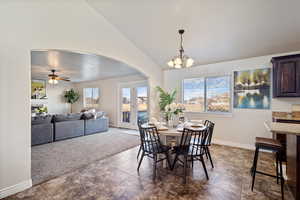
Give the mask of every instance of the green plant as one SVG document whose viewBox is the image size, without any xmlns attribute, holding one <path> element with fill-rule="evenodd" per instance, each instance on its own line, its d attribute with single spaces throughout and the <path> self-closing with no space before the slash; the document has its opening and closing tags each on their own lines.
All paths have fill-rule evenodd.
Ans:
<svg viewBox="0 0 300 200">
<path fill-rule="evenodd" d="M 169 105 L 174 102 L 176 97 L 177 91 L 175 88 L 171 93 L 170 91 L 170 93 L 163 90 L 161 87 L 157 86 L 156 88 L 160 94 L 159 96 L 160 100 L 159 103 L 160 109 L 161 111 L 165 111 L 165 107 L 168 105 Z"/>
<path fill-rule="evenodd" d="M 74 91 L 74 89 L 69 89 L 71 90 L 66 91 L 64 96 L 66 100 L 67 103 L 73 104 L 78 101 L 78 100 L 80 96 L 78 92 Z M 71 113 L 72 111 L 72 105 L 71 107 Z"/>
</svg>

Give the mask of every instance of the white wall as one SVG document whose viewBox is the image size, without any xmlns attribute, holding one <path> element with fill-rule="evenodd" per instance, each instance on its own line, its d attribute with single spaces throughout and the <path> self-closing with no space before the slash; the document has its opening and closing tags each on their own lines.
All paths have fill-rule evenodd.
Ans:
<svg viewBox="0 0 300 200">
<path fill-rule="evenodd" d="M 71 111 L 71 105 L 67 103 L 66 102 L 64 96 L 64 92 L 74 87 L 72 83 L 60 81 L 57 85 L 52 85 L 47 83 L 46 85 L 46 89 L 47 99 L 31 99 L 31 104 L 33 105 L 42 104 L 47 106 L 49 115 L 50 114 L 61 114 L 70 113 Z"/>
<path fill-rule="evenodd" d="M 139 81 L 144 81 L 148 80 L 143 76 L 139 75 L 134 75 L 132 76 L 127 76 L 102 80 L 95 81 L 89 82 L 76 83 L 75 86 L 76 90 L 79 92 L 81 97 L 77 103 L 73 105 L 73 111 L 78 112 L 84 108 L 83 103 L 83 101 L 82 96 L 83 88 L 100 88 L 100 101 L 98 109 L 106 112 L 108 115 L 110 121 L 110 125 L 118 127 L 118 116 L 119 112 L 118 107 L 118 99 L 119 95 L 118 93 L 119 85 L 122 83 L 134 82 Z"/>
<path fill-rule="evenodd" d="M 161 69 L 148 57 L 143 53 L 104 18 L 87 5 L 84 0 L 63 1 L 31 0 L 24 1 L 16 0 L 5 0 L 0 2 L 0 22 L 1 26 L 0 47 L 0 134 L 0 198 L 19 191 L 23 189 L 31 186 L 31 147 L 30 124 L 30 71 L 31 67 L 30 56 L 30 51 L 36 49 L 61 49 L 74 50 L 84 52 L 89 52 L 110 57 L 123 62 L 135 68 L 145 74 L 149 79 L 150 84 L 153 86 L 161 84 L 162 78 Z"/>
<path fill-rule="evenodd" d="M 249 148 L 253 148 L 255 139 L 256 136 L 267 137 L 271 137 L 270 133 L 266 131 L 263 122 L 272 120 L 272 111 L 291 111 L 291 105 L 293 104 L 300 103 L 300 98 L 278 98 L 276 99 L 272 99 L 271 106 L 271 110 L 236 109 L 233 109 L 232 114 L 229 115 L 200 113 L 188 113 L 186 114 L 189 119 L 208 119 L 216 123 L 214 135 L 215 142 L 218 143 L 242 147 Z M 181 86 L 183 78 L 188 78 L 205 76 L 226 75 L 232 75 L 233 71 L 244 70 L 257 68 L 272 67 L 270 61 L 272 57 L 278 55 L 271 55 L 269 56 L 265 56 L 227 62 L 198 66 L 187 69 L 177 70 L 172 70 L 164 71 L 164 85 L 166 89 L 179 88 L 178 102 L 182 99 L 181 92 Z M 298 52 L 294 52 L 289 54 L 300 53 Z"/>
</svg>

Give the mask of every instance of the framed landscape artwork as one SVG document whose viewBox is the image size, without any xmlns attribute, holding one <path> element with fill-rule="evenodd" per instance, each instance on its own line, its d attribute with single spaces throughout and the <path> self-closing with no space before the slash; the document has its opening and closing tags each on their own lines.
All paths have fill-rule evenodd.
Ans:
<svg viewBox="0 0 300 200">
<path fill-rule="evenodd" d="M 271 77 L 271 72 L 270 68 L 264 68 L 260 69 L 240 71 L 234 71 L 234 108 L 257 109 L 270 109 L 270 103 L 271 97 L 270 99 Z"/>
<path fill-rule="evenodd" d="M 31 83 L 31 99 L 45 99 L 47 98 L 46 93 L 46 81 L 44 80 L 32 80 Z"/>
</svg>

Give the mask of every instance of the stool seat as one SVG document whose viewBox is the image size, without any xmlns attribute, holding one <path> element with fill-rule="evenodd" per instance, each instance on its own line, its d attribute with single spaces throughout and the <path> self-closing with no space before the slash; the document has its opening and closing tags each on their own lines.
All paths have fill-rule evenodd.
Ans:
<svg viewBox="0 0 300 200">
<path fill-rule="evenodd" d="M 255 141 L 256 146 L 258 145 L 263 148 L 265 148 L 263 147 L 270 149 L 271 147 L 271 149 L 275 148 L 278 149 L 282 148 L 282 144 L 278 141 L 274 139 L 268 138 L 256 137 L 256 143 Z"/>
</svg>

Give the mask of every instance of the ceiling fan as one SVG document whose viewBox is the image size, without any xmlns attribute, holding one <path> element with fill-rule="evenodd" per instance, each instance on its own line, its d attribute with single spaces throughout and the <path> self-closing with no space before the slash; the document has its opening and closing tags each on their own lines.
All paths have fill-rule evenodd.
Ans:
<svg viewBox="0 0 300 200">
<path fill-rule="evenodd" d="M 58 80 L 66 81 L 70 81 L 71 80 L 67 77 L 59 77 L 56 73 L 55 75 L 56 70 L 52 69 L 51 71 L 52 73 L 48 75 L 48 77 L 49 81 L 48 79 L 49 84 L 57 84 L 58 82 Z"/>
</svg>

